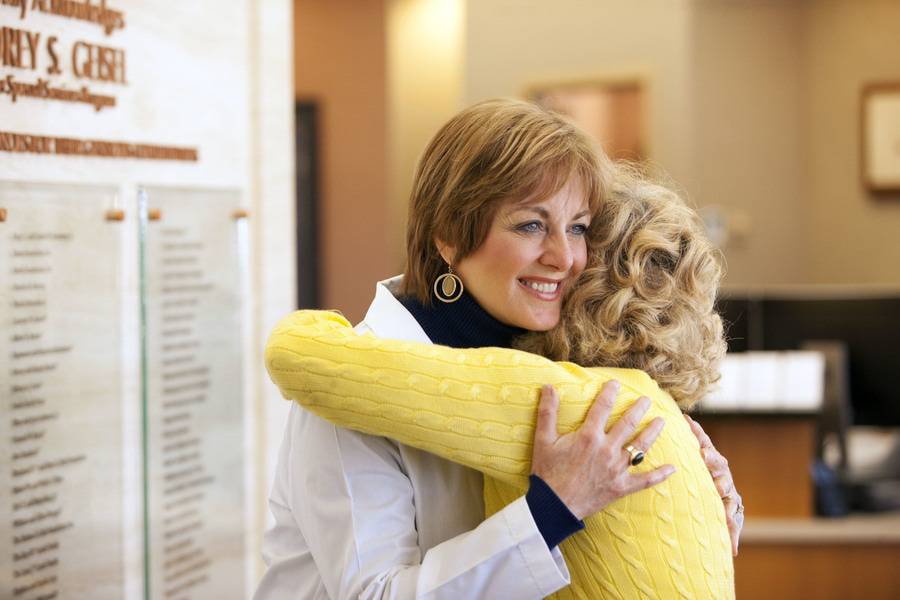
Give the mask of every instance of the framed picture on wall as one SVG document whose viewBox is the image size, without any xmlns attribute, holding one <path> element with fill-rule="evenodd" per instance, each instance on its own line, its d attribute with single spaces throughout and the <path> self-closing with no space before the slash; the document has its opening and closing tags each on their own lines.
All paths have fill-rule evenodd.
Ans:
<svg viewBox="0 0 900 600">
<path fill-rule="evenodd" d="M 613 158 L 639 162 L 647 158 L 646 121 L 645 108 L 646 102 L 643 82 L 636 78 L 626 79 L 611 80 L 587 80 L 540 84 L 529 87 L 525 93 L 526 98 L 545 108 L 567 115 L 600 143 L 606 153 Z"/>
<path fill-rule="evenodd" d="M 900 81 L 887 83 L 875 83 L 864 86 L 861 97 L 861 177 L 863 185 L 871 192 L 880 193 L 900 193 Z"/>
</svg>

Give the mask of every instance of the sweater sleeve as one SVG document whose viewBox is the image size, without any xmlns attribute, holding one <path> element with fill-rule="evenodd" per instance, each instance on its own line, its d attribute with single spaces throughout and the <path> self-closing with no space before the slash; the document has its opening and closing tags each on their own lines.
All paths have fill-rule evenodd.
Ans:
<svg viewBox="0 0 900 600">
<path fill-rule="evenodd" d="M 671 416 L 680 412 L 670 397 L 643 372 L 629 369 L 583 368 L 571 363 L 554 362 L 526 352 L 497 348 L 459 349 L 379 338 L 356 333 L 342 316 L 328 311 L 298 311 L 284 318 L 271 333 L 266 349 L 266 368 L 283 395 L 337 425 L 371 434 L 386 436 L 469 467 L 523 490 L 527 488 L 540 386 L 551 383 L 560 394 L 559 430 L 572 431 L 580 425 L 602 384 L 613 378 L 622 384 L 610 422 L 614 422 L 637 397 L 646 395 Z"/>
</svg>

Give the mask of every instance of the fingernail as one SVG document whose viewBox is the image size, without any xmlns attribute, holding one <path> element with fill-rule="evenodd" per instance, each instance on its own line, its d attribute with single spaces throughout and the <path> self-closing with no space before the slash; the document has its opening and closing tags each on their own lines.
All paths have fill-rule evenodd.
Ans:
<svg viewBox="0 0 900 600">
<path fill-rule="evenodd" d="M 610 381 L 608 385 L 617 391 L 620 389 L 621 385 L 619 381 L 614 379 Z"/>
</svg>

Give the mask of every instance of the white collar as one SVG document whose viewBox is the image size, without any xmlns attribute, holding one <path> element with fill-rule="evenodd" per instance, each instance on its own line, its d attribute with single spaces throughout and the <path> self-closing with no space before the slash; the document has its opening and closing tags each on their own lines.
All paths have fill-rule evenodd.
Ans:
<svg viewBox="0 0 900 600">
<path fill-rule="evenodd" d="M 414 342 L 432 343 L 420 325 L 394 295 L 391 290 L 398 290 L 403 276 L 399 275 L 376 283 L 376 294 L 365 316 L 363 323 L 375 336 Z"/>
</svg>

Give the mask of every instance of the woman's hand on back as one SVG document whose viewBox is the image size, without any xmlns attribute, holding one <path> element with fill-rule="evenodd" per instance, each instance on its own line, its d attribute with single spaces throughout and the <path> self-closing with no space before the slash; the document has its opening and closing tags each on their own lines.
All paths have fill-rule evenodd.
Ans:
<svg viewBox="0 0 900 600">
<path fill-rule="evenodd" d="M 684 415 L 700 444 L 700 449 L 705 463 L 714 481 L 717 490 L 724 504 L 726 518 L 732 545 L 733 556 L 737 556 L 740 536 L 744 521 L 744 509 L 741 496 L 736 489 L 727 459 L 716 449 L 711 440 L 699 424 L 686 414 Z"/>
<path fill-rule="evenodd" d="M 637 400 L 607 432 L 606 427 L 619 387 L 618 382 L 612 381 L 605 384 L 596 398 L 580 428 L 568 434 L 560 435 L 557 428 L 559 398 L 552 386 L 544 386 L 541 392 L 535 435 L 532 472 L 547 483 L 577 518 L 583 519 L 600 511 L 615 500 L 635 492 L 658 484 L 674 473 L 675 468 L 669 464 L 648 472 L 636 473 L 629 470 L 631 456 L 624 448 L 629 443 L 646 454 L 664 426 L 662 418 L 654 418 L 635 438 L 634 431 L 651 404 L 648 398 L 643 397 Z"/>
</svg>

